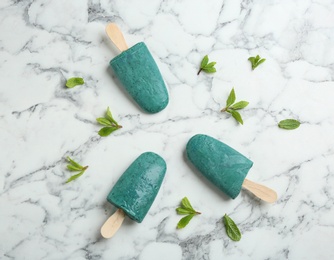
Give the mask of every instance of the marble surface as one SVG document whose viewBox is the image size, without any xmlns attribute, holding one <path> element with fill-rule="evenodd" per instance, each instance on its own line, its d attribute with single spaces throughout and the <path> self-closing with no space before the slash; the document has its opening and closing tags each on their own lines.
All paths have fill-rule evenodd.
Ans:
<svg viewBox="0 0 334 260">
<path fill-rule="evenodd" d="M 151 0 L 140 1 L 102 0 L 49 1 L 35 0 L 0 0 L 0 259 L 155 259 L 334 259 L 334 101 L 334 2 L 330 0 L 298 0 L 294 1 L 256 0 L 195 0 L 173 1 Z M 190 165 L 184 155 L 185 146 L 190 137 L 198 133 L 208 134 L 225 142 L 252 160 L 255 164 L 248 175 L 249 179 L 271 187 L 277 191 L 279 198 L 276 204 L 265 204 L 244 191 L 234 200 L 229 199 L 201 177 Z M 108 21 L 116 22 L 123 31 L 129 46 L 143 40 L 152 53 L 168 86 L 171 101 L 165 110 L 155 115 L 149 115 L 140 110 L 123 90 L 108 68 L 108 63 L 118 52 L 105 36 L 104 28 Z M 161 189 L 149 213 L 140 225 L 127 218 L 114 238 L 105 241 L 99 234 L 100 227 L 115 209 L 105 200 L 110 189 L 130 163 L 141 153 L 147 151 L 157 152 L 166 160 L 168 169 Z M 219 112 L 234 85 L 238 100 L 246 100 L 251 103 L 242 113 L 244 125 L 239 125 L 228 115 Z M 180 217 L 174 210 L 185 195 L 201 213 L 184 230 L 175 230 Z M 104 138 L 99 137 L 95 118 L 100 117 L 108 106 L 123 128 Z M 66 155 L 90 167 L 83 176 L 68 184 L 63 184 L 70 175 L 66 168 Z M 229 214 L 239 226 L 243 235 L 240 242 L 233 242 L 226 235 L 222 220 L 224 213 Z M 206 54 L 217 63 L 217 73 L 196 75 L 201 60 Z M 299 129 L 287 131 L 278 128 L 276 123 L 285 118 L 294 118 L 303 122 Z M 87 84 L 70 89 L 64 87 L 66 79 L 74 76 L 82 76 Z M 266 62 L 253 71 L 247 58 L 257 54 L 266 58 Z"/>
</svg>

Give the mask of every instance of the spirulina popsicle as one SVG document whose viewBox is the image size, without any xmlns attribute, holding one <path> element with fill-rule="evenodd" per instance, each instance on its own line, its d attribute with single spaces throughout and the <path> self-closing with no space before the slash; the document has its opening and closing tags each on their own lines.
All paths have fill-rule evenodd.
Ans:
<svg viewBox="0 0 334 260">
<path fill-rule="evenodd" d="M 125 214 L 135 221 L 141 223 L 148 212 L 159 190 L 165 175 L 166 169 L 166 164 L 163 158 L 152 152 L 147 152 L 142 154 L 129 166 L 116 183 L 107 197 L 107 201 L 117 207 L 118 209 L 104 224 L 101 229 L 101 233 L 103 237 L 108 238 L 112 237 L 116 232 L 122 223 L 125 216 Z"/>
<path fill-rule="evenodd" d="M 116 76 L 130 95 L 142 109 L 149 113 L 156 113 L 164 109 L 167 105 L 169 101 L 168 92 L 160 72 L 152 56 L 145 43 L 141 42 L 136 44 L 130 48 L 128 48 L 121 32 L 115 24 L 112 23 L 107 25 L 106 30 L 109 37 L 119 49 L 121 53 L 110 61 L 110 66 L 113 70 Z"/>
<path fill-rule="evenodd" d="M 267 202 L 273 202 L 277 200 L 277 196 L 276 192 L 264 186 L 245 179 L 248 172 L 253 165 L 253 162 L 232 148 L 220 141 L 207 135 L 198 134 L 192 137 L 188 142 L 186 148 L 186 152 L 189 159 L 192 163 L 202 174 L 204 176 L 227 195 L 233 199 L 239 195 L 242 187 L 246 188 L 258 197 Z"/>
</svg>

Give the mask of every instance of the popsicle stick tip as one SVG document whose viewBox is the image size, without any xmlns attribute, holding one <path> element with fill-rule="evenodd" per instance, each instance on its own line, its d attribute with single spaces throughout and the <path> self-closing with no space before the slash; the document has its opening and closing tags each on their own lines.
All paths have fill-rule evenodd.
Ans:
<svg viewBox="0 0 334 260">
<path fill-rule="evenodd" d="M 257 197 L 264 201 L 269 203 L 273 203 L 276 202 L 278 197 L 276 192 L 273 190 L 265 186 L 254 182 L 247 179 L 245 179 L 242 185 L 242 187 L 246 189 L 252 193 Z"/>
<path fill-rule="evenodd" d="M 112 216 L 108 218 L 101 228 L 101 236 L 107 239 L 113 237 L 114 235 L 118 230 L 122 224 L 125 217 L 125 214 L 123 210 L 122 209 L 118 209 Z"/>
<path fill-rule="evenodd" d="M 121 52 L 127 50 L 128 48 L 127 44 L 121 31 L 118 26 L 114 23 L 108 23 L 105 29 L 106 33 L 107 34 L 109 38 L 114 44 Z"/>
</svg>

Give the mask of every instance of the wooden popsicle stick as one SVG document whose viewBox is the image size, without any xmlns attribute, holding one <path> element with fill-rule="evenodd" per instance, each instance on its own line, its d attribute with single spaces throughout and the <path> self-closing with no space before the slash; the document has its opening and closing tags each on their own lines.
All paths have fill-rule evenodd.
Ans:
<svg viewBox="0 0 334 260">
<path fill-rule="evenodd" d="M 115 23 L 108 23 L 106 27 L 106 32 L 108 36 L 110 39 L 118 49 L 122 52 L 128 49 L 128 47 L 125 40 L 123 35 L 121 31 Z"/>
<path fill-rule="evenodd" d="M 117 209 L 117 211 L 110 217 L 107 220 L 103 225 L 101 228 L 101 235 L 105 238 L 110 238 L 115 234 L 122 224 L 125 217 L 125 214 L 123 210 L 121 209 Z"/>
<path fill-rule="evenodd" d="M 246 189 L 262 200 L 267 202 L 272 203 L 276 201 L 277 199 L 277 193 L 273 190 L 267 187 L 251 181 L 246 179 L 245 179 L 242 185 L 242 187 Z"/>
</svg>

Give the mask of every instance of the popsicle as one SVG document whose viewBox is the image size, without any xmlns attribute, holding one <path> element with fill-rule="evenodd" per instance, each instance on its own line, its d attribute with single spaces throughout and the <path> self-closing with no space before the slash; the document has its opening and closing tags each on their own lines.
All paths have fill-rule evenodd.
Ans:
<svg viewBox="0 0 334 260">
<path fill-rule="evenodd" d="M 253 165 L 253 162 L 237 151 L 220 141 L 212 137 L 203 134 L 199 134 L 192 137 L 188 142 L 186 148 L 187 156 L 194 166 L 211 182 L 227 195 L 233 199 L 239 195 L 242 186 L 264 201 L 271 203 L 277 201 L 277 196 L 276 192 L 269 188 L 245 179 L 248 172 Z"/>
<path fill-rule="evenodd" d="M 106 30 L 107 34 L 112 41 L 121 52 L 121 53 L 110 61 L 110 66 L 113 70 L 116 76 L 130 95 L 142 109 L 149 113 L 155 113 L 159 112 L 165 108 L 169 101 L 168 92 L 160 72 L 152 56 L 145 43 L 140 42 L 129 48 L 128 48 L 123 36 L 123 35 L 115 23 L 111 23 L 107 25 Z"/>
<path fill-rule="evenodd" d="M 166 169 L 166 164 L 163 158 L 152 152 L 147 152 L 140 155 L 125 171 L 115 184 L 107 197 L 107 201 L 118 208 L 114 214 L 107 220 L 101 228 L 101 235 L 105 238 L 109 238 L 114 235 L 121 225 L 125 217 L 125 214 L 136 222 L 141 223 L 148 212 L 159 190 L 165 175 Z"/>
</svg>

